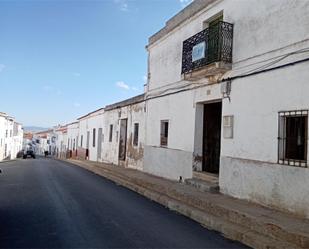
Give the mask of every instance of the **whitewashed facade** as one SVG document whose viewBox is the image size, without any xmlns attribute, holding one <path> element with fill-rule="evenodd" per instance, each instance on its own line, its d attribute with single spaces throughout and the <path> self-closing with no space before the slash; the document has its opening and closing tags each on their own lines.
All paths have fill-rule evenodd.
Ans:
<svg viewBox="0 0 309 249">
<path fill-rule="evenodd" d="M 144 98 L 144 94 L 132 98 L 105 107 L 103 132 L 104 136 L 103 142 L 102 161 L 131 168 L 142 170 L 143 168 L 144 145 L 145 137 L 145 118 L 146 108 Z"/>
<path fill-rule="evenodd" d="M 148 49 L 149 57 L 148 88 L 146 96 L 147 104 L 144 170 L 153 174 L 178 180 L 192 177 L 195 170 L 218 175 L 221 192 L 239 198 L 290 211 L 309 218 L 308 180 L 309 172 L 307 161 L 309 92 L 308 80 L 309 76 L 309 1 L 273 0 L 232 1 L 224 0 L 196 0 L 184 10 L 168 21 L 163 29 L 149 39 Z M 214 48 L 226 55 L 226 50 L 220 50 L 221 46 L 225 48 L 232 44 L 232 61 L 217 60 L 197 66 L 203 60 L 210 60 Z M 203 41 L 190 39 L 191 52 L 187 58 L 183 56 L 184 41 L 207 28 L 203 45 L 197 45 Z M 232 42 L 226 38 L 223 27 L 226 23 L 232 25 Z M 191 70 L 184 70 L 184 60 L 191 60 Z M 193 61 L 202 53 L 201 46 L 204 46 L 204 59 Z M 217 48 L 212 44 L 217 36 Z M 220 29 L 215 28 L 219 22 Z"/>
<path fill-rule="evenodd" d="M 76 157 L 77 155 L 77 146 L 79 142 L 78 140 L 79 138 L 79 122 L 74 122 L 67 125 L 67 150 L 70 158 L 71 157 Z"/>
<path fill-rule="evenodd" d="M 56 147 L 57 140 L 57 136 L 55 132 L 55 128 L 44 131 L 33 133 L 33 139 L 35 146 L 33 147 L 35 151 L 35 154 L 42 156 L 45 155 L 45 152 L 52 156 L 56 156 L 57 146 Z"/>
<path fill-rule="evenodd" d="M 67 133 L 67 126 L 59 126 L 59 127 L 55 129 L 56 139 L 56 157 L 61 158 L 63 159 L 67 157 L 67 148 L 68 144 Z"/>
<path fill-rule="evenodd" d="M 93 161 L 101 161 L 102 141 L 103 134 L 102 131 L 104 115 L 104 109 L 102 108 L 81 117 L 78 119 L 79 125 L 79 142 L 78 146 L 79 148 L 79 152 L 81 159 L 87 159 Z"/>
<path fill-rule="evenodd" d="M 22 151 L 23 135 L 22 125 L 16 122 L 14 118 L 11 117 L 4 113 L 0 112 L 0 161 L 4 160 L 4 159 L 8 160 L 16 158 L 18 153 Z"/>
</svg>

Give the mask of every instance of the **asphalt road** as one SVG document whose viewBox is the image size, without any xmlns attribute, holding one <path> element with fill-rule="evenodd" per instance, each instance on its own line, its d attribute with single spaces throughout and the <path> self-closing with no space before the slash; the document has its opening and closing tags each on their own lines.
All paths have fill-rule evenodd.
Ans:
<svg viewBox="0 0 309 249">
<path fill-rule="evenodd" d="M 117 185 L 110 181 L 78 167 L 63 162 L 50 159 L 29 159 L 0 164 L 3 172 L 0 176 L 0 247 L 13 248 L 19 247 L 28 248 L 77 248 L 201 248 L 246 248 L 240 244 L 226 239 L 216 232 L 210 231 L 189 219 L 171 211 L 129 190 Z"/>
</svg>

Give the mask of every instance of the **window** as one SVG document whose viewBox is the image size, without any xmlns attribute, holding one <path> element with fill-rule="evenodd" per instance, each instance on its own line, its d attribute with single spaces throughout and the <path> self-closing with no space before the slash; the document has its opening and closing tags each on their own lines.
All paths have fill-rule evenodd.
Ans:
<svg viewBox="0 0 309 249">
<path fill-rule="evenodd" d="M 161 125 L 160 138 L 160 145 L 165 147 L 166 146 L 168 145 L 168 134 L 169 122 L 165 120 L 166 121 L 161 121 Z"/>
<path fill-rule="evenodd" d="M 5 136 L 7 139 L 8 135 L 8 130 L 6 130 L 6 134 Z"/>
<path fill-rule="evenodd" d="M 223 12 L 221 12 L 219 13 L 214 16 L 203 22 L 203 27 L 204 29 L 207 28 L 216 26 L 221 20 L 222 23 L 223 19 Z"/>
<path fill-rule="evenodd" d="M 138 142 L 139 130 L 139 125 L 138 123 L 134 123 L 134 131 L 133 140 L 133 144 L 134 146 L 138 146 Z"/>
<path fill-rule="evenodd" d="M 234 116 L 224 116 L 223 119 L 223 137 L 227 139 L 229 138 L 233 138 L 233 124 Z"/>
<path fill-rule="evenodd" d="M 75 139 L 73 139 L 73 150 L 75 150 Z"/>
<path fill-rule="evenodd" d="M 109 138 L 109 142 L 112 142 L 113 126 L 114 125 L 110 125 Z"/>
<path fill-rule="evenodd" d="M 95 147 L 96 131 L 95 127 L 93 130 L 93 147 Z"/>
<path fill-rule="evenodd" d="M 308 110 L 301 110 L 297 111 L 287 111 L 279 112 L 279 118 L 278 141 L 278 163 L 283 164 L 300 167 L 307 167 L 307 137 L 308 115 Z"/>
<path fill-rule="evenodd" d="M 83 135 L 81 135 L 81 148 L 83 145 Z"/>
<path fill-rule="evenodd" d="M 10 137 L 12 137 L 12 130 L 10 130 Z"/>
</svg>

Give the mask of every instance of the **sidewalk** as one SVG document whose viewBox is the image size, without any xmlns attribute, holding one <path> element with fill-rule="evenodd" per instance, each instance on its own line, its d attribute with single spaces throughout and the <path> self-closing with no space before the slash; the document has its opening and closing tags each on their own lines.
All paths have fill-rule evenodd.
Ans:
<svg viewBox="0 0 309 249">
<path fill-rule="evenodd" d="M 291 214 L 285 213 L 220 194 L 206 192 L 202 192 L 191 186 L 172 181 L 158 177 L 139 171 L 106 164 L 86 161 L 70 160 L 65 161 L 81 167 L 107 178 L 144 196 L 186 216 L 198 222 L 209 229 L 215 230 L 220 232 L 226 237 L 240 242 L 254 248 L 281 248 L 309 248 L 309 220 L 296 217 Z"/>
<path fill-rule="evenodd" d="M 17 160 L 17 157 L 16 159 L 4 160 L 0 161 L 0 163 L 4 163 L 13 162 Z"/>
</svg>

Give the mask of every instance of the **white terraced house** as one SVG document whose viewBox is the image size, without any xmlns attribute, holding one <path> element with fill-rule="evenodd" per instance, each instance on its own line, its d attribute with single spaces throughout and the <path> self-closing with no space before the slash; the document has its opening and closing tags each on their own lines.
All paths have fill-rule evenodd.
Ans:
<svg viewBox="0 0 309 249">
<path fill-rule="evenodd" d="M 148 173 L 194 185 L 202 180 L 212 188 L 228 195 L 284 210 L 309 218 L 309 182 L 308 155 L 309 67 L 309 1 L 275 0 L 196 0 L 166 22 L 165 26 L 150 38 L 147 46 L 148 56 L 148 80 L 144 94 L 105 107 L 79 118 L 77 122 L 67 125 L 67 150 L 69 156 L 139 169 Z"/>
<path fill-rule="evenodd" d="M 14 118 L 6 114 L 7 113 L 0 112 L 0 161 L 5 160 L 15 159 L 17 157 L 18 153 L 22 151 L 23 135 L 22 125 L 21 124 L 16 122 Z"/>
<path fill-rule="evenodd" d="M 308 143 L 309 80 L 309 2 L 302 0 L 297 1 L 285 0 L 253 0 L 249 1 L 237 0 L 196 0 L 167 22 L 164 28 L 150 38 L 147 48 L 149 56 L 148 85 L 146 96 L 147 113 L 146 120 L 146 139 L 144 159 L 144 170 L 150 173 L 173 179 L 185 179 L 198 176 L 202 173 L 212 179 L 217 178 L 222 193 L 277 208 L 291 211 L 299 215 L 309 217 L 309 194 Z"/>
</svg>

